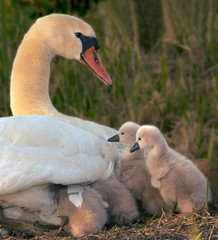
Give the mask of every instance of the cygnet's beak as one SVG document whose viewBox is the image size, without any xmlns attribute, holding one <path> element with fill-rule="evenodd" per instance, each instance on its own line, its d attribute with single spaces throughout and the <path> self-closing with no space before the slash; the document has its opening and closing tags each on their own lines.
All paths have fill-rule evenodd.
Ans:
<svg viewBox="0 0 218 240">
<path fill-rule="evenodd" d="M 120 141 L 119 136 L 118 134 L 117 134 L 113 136 L 106 141 L 110 142 L 119 142 Z"/>
<path fill-rule="evenodd" d="M 81 61 L 89 67 L 103 83 L 104 82 L 107 86 L 111 87 L 112 85 L 112 81 L 109 75 L 105 69 L 102 63 L 101 62 L 99 55 L 94 46 L 93 46 L 88 49 L 82 54 L 81 55 Z"/>
<path fill-rule="evenodd" d="M 136 151 L 140 149 L 140 147 L 138 143 L 136 142 L 130 150 L 131 153 Z"/>
</svg>

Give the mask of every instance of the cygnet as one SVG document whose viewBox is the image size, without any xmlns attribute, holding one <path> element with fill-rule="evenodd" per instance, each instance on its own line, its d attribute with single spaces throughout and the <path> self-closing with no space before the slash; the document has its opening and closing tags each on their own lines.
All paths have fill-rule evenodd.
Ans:
<svg viewBox="0 0 218 240">
<path fill-rule="evenodd" d="M 111 177 L 110 178 L 102 180 L 100 180 L 94 183 L 92 183 L 91 188 L 97 191 L 108 204 L 108 208 L 107 209 L 109 217 L 109 224 L 119 224 L 117 225 L 127 224 L 132 222 L 137 218 L 139 214 L 135 200 L 133 196 L 130 191 L 126 188 L 125 184 L 120 182 L 116 179 L 115 179 Z"/>
<path fill-rule="evenodd" d="M 211 191 L 207 183 L 207 179 L 198 169 L 193 162 L 189 160 L 185 157 L 171 149 L 157 127 L 148 125 L 144 125 L 138 129 L 136 136 L 136 142 L 129 152 L 133 152 L 139 149 L 144 149 L 146 153 L 146 165 L 151 177 L 151 185 L 160 191 L 160 193 L 165 202 L 170 208 L 175 207 L 175 210 L 179 212 L 189 212 L 203 205 L 212 198 Z"/>
<path fill-rule="evenodd" d="M 83 202 L 81 206 L 77 207 L 69 201 L 69 196 L 67 192 L 67 188 L 66 188 L 59 191 L 58 195 L 59 201 L 58 199 L 57 214 L 59 216 L 68 216 L 68 222 L 63 228 L 66 232 L 75 236 L 79 237 L 88 234 L 93 233 L 91 234 L 97 233 L 102 230 L 108 220 L 106 207 L 107 208 L 108 206 L 107 202 L 104 201 L 99 193 L 93 189 L 85 190 L 82 194 L 83 198 Z"/>
</svg>

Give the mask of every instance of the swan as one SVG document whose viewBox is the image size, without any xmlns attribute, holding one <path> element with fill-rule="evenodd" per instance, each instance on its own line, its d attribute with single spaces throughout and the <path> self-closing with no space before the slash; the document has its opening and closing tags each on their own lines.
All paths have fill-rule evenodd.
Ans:
<svg viewBox="0 0 218 240">
<path fill-rule="evenodd" d="M 19 47 L 13 63 L 11 76 L 10 95 L 11 109 L 14 116 L 27 115 L 42 115 L 57 118 L 70 124 L 83 129 L 105 140 L 105 136 L 115 134 L 116 130 L 90 121 L 83 120 L 75 117 L 67 116 L 57 111 L 52 104 L 49 95 L 49 86 L 50 64 L 55 55 L 59 55 L 68 59 L 75 59 L 87 65 L 98 78 L 108 86 L 112 86 L 112 81 L 101 62 L 98 51 L 99 47 L 94 31 L 90 25 L 75 17 L 63 14 L 52 14 L 40 18 L 36 21 L 25 35 Z"/>
<path fill-rule="evenodd" d="M 169 147 L 165 139 L 157 127 L 149 125 L 144 125 L 139 128 L 136 135 L 136 142 L 131 148 L 130 153 L 144 148 L 147 157 L 146 162 L 147 168 L 151 176 L 151 182 L 152 186 L 159 190 L 160 193 L 166 204 L 168 204 L 171 208 L 175 206 L 175 210 L 178 212 L 189 212 L 201 206 L 206 203 L 206 200 L 211 201 L 212 197 L 210 187 L 208 187 L 208 200 L 207 197 L 207 179 L 198 169 L 192 161 L 181 155 Z"/>
<path fill-rule="evenodd" d="M 68 123 L 75 127 L 80 128 L 98 137 L 103 141 L 110 135 L 116 132 L 114 129 L 89 121 L 83 120 L 75 117 L 67 116 L 57 111 L 52 104 L 49 95 L 49 86 L 50 64 L 55 55 L 59 55 L 69 59 L 76 59 L 88 66 L 106 85 L 111 86 L 112 81 L 102 64 L 98 52 L 99 46 L 94 31 L 90 25 L 75 17 L 63 14 L 53 14 L 40 18 L 36 21 L 25 35 L 18 49 L 12 68 L 10 94 L 11 109 L 14 116 L 29 115 L 39 115 L 53 117 Z M 117 146 L 117 150 L 120 154 L 122 150 L 121 146 Z M 112 151 L 115 160 L 117 157 L 117 153 Z M 102 143 L 106 150 L 108 146 Z"/>
<path fill-rule="evenodd" d="M 12 68 L 10 94 L 11 109 L 14 116 L 29 115 L 39 115 L 57 118 L 74 126 L 93 134 L 95 138 L 98 137 L 102 140 L 98 143 L 103 145 L 106 151 L 108 147 L 104 142 L 107 135 L 115 131 L 114 129 L 92 122 L 73 117 L 67 116 L 57 111 L 52 104 L 49 95 L 49 86 L 50 64 L 55 55 L 59 55 L 69 59 L 76 59 L 88 66 L 106 85 L 111 86 L 112 81 L 102 64 L 98 52 L 99 46 L 94 31 L 90 25 L 75 17 L 63 14 L 53 14 L 40 18 L 36 21 L 25 35 L 18 49 Z M 112 151 L 113 157 L 116 159 L 117 152 Z M 118 146 L 118 152 L 122 150 Z"/>
<path fill-rule="evenodd" d="M 125 185 L 139 202 L 142 208 L 152 214 L 161 215 L 163 210 L 166 212 L 170 210 L 164 201 L 158 190 L 151 185 L 151 177 L 146 166 L 146 157 L 143 149 L 139 150 L 136 152 L 130 153 L 130 150 L 134 143 L 136 138 L 136 132 L 141 126 L 133 122 L 129 121 L 123 124 L 119 129 L 117 134 L 108 139 L 109 142 L 119 142 L 125 146 L 125 148 L 121 156 L 115 165 L 115 172 L 118 179 L 125 184 Z"/>
<path fill-rule="evenodd" d="M 0 203 L 3 208 L 3 216 L 7 218 L 47 224 L 61 225 L 61 220 L 57 213 L 58 204 L 57 195 L 62 187 L 52 191 L 52 183 L 68 185 L 69 200 L 76 206 L 82 207 L 83 195 L 83 191 L 86 189 L 86 184 L 109 176 L 113 166 L 113 161 L 119 157 L 120 148 L 114 148 L 105 141 L 105 136 L 114 132 L 115 130 L 99 124 L 72 117 L 66 116 L 57 111 L 52 104 L 48 93 L 50 62 L 55 55 L 60 55 L 69 59 L 75 59 L 85 63 L 106 85 L 111 86 L 112 82 L 108 74 L 104 68 L 98 55 L 98 44 L 93 29 L 86 23 L 76 17 L 60 14 L 54 14 L 38 19 L 25 36 L 17 52 L 13 65 L 11 77 L 11 107 L 14 117 L 0 119 L 1 153 L 0 165 L 5 171 L 1 171 L 0 192 Z M 70 185 L 81 183 L 85 185 Z"/>
</svg>

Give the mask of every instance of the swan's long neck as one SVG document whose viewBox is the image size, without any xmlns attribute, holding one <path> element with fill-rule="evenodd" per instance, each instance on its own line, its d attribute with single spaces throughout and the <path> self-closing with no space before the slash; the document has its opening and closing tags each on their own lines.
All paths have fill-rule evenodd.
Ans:
<svg viewBox="0 0 218 240">
<path fill-rule="evenodd" d="M 11 108 L 14 116 L 23 115 L 51 115 L 49 114 L 55 111 L 50 99 L 48 87 L 49 86 L 50 64 L 51 58 L 53 57 L 50 53 L 48 49 L 45 48 L 41 42 L 34 37 L 34 33 L 25 37 L 18 50 L 16 57 L 14 61 L 12 73 L 11 78 L 11 90 L 10 94 L 11 100 Z"/>
<path fill-rule="evenodd" d="M 115 130 L 111 128 L 88 121 L 77 118 L 64 115 L 57 111 L 52 104 L 49 95 L 49 87 L 50 65 L 51 60 L 54 56 L 40 39 L 33 30 L 30 30 L 24 38 L 19 48 L 14 61 L 11 79 L 11 90 L 10 94 L 12 111 L 14 116 L 23 115 L 43 115 L 57 118 L 92 133 L 97 136 L 103 138 L 116 134 Z"/>
</svg>

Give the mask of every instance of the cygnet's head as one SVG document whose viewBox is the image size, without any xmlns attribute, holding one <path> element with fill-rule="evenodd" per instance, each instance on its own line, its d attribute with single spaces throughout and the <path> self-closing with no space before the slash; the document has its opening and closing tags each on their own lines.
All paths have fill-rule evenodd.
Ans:
<svg viewBox="0 0 218 240">
<path fill-rule="evenodd" d="M 130 152 L 133 152 L 139 149 L 144 149 L 147 155 L 148 155 L 151 150 L 156 149 L 165 149 L 167 145 L 166 141 L 157 127 L 149 125 L 145 125 L 141 127 L 140 127 L 137 132 L 136 135 L 136 142 L 131 149 Z"/>
<path fill-rule="evenodd" d="M 136 133 L 140 126 L 137 124 L 133 122 L 125 122 L 120 128 L 117 134 L 107 140 L 110 142 L 119 142 L 125 146 L 132 146 L 134 143 L 136 139 Z"/>
<path fill-rule="evenodd" d="M 69 59 L 75 59 L 80 61 L 88 66 L 106 85 L 111 86 L 112 84 L 110 77 L 104 68 L 99 57 L 98 52 L 99 47 L 98 42 L 96 38 L 95 33 L 91 26 L 80 19 L 72 16 L 61 14 L 52 14 L 38 19 L 34 25 L 31 28 L 29 32 L 39 39 L 43 45 L 52 56 L 59 55 Z M 27 33 L 26 37 L 29 35 Z"/>
</svg>

